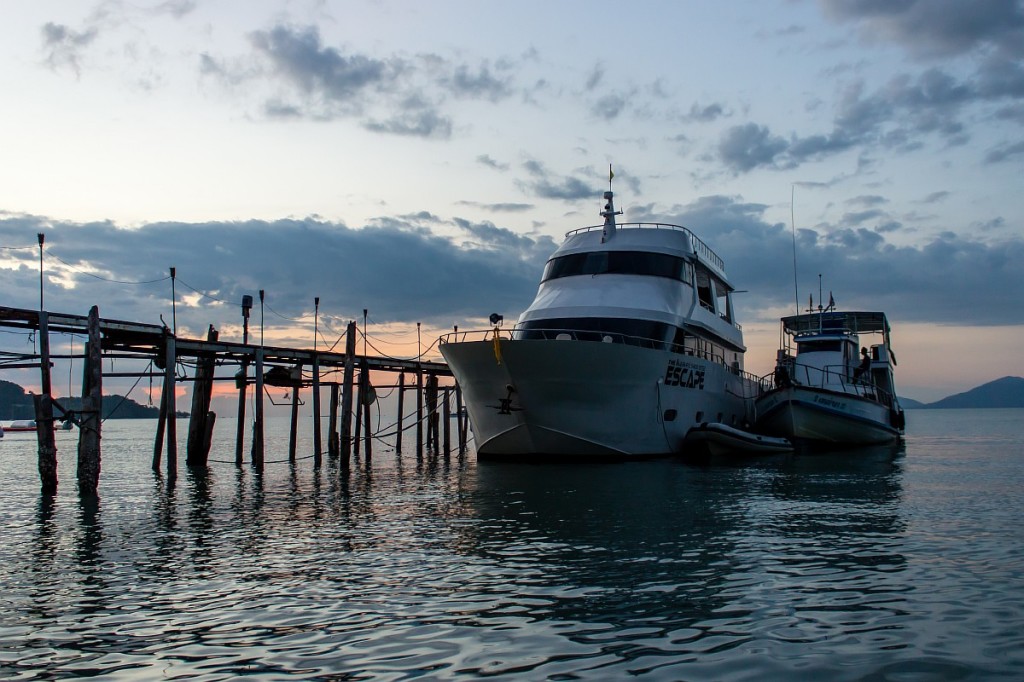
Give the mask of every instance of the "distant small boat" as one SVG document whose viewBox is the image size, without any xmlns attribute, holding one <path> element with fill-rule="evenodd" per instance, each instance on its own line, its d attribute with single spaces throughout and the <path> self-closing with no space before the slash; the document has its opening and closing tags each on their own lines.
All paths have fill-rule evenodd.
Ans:
<svg viewBox="0 0 1024 682">
<path fill-rule="evenodd" d="M 3 428 L 4 431 L 13 433 L 16 432 L 35 432 L 37 429 L 37 425 L 35 420 L 17 420 Z"/>
<path fill-rule="evenodd" d="M 904 416 L 894 386 L 893 371 L 896 361 L 891 349 L 889 324 L 884 313 L 872 311 L 838 312 L 831 306 L 814 313 L 782 317 L 783 345 L 778 354 L 771 388 L 756 401 L 757 420 L 754 426 L 760 431 L 806 443 L 839 446 L 861 446 L 900 442 L 904 429 Z M 858 366 L 858 346 L 868 334 L 878 341 L 860 349 L 863 356 Z"/>
<path fill-rule="evenodd" d="M 764 455 L 789 453 L 794 449 L 792 443 L 786 438 L 767 436 L 750 432 L 721 423 L 711 423 L 705 422 L 690 429 L 685 438 L 685 444 L 708 455 Z"/>
</svg>

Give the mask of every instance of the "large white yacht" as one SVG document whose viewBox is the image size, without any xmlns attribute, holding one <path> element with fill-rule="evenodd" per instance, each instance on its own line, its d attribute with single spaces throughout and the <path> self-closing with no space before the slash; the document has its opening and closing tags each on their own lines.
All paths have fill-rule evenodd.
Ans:
<svg viewBox="0 0 1024 682">
<path fill-rule="evenodd" d="M 842 312 L 828 309 L 781 318 L 783 346 L 779 349 L 771 389 L 757 400 L 757 430 L 813 445 L 854 446 L 886 444 L 898 441 L 904 430 L 904 416 L 894 387 L 893 368 L 895 362 L 890 343 L 890 327 L 885 313 L 865 311 Z M 859 343 L 865 343 L 858 358 Z"/>
<path fill-rule="evenodd" d="M 722 259 L 686 227 L 659 223 L 617 223 L 612 191 L 604 192 L 603 224 L 571 231 L 547 262 L 535 299 L 511 329 L 451 333 L 440 338 L 441 351 L 464 392 L 478 456 L 536 455 L 635 456 L 681 453 L 689 428 L 708 421 L 743 427 L 751 426 L 758 380 L 744 372 L 742 331 L 734 318 L 732 291 Z"/>
</svg>

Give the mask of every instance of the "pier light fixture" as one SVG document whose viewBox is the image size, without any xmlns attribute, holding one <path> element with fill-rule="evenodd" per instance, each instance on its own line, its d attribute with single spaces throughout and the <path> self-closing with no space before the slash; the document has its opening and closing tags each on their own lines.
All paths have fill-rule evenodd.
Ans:
<svg viewBox="0 0 1024 682">
<path fill-rule="evenodd" d="M 492 325 L 500 326 L 503 321 L 503 315 L 497 313 L 493 313 L 489 316 L 489 320 Z"/>
</svg>

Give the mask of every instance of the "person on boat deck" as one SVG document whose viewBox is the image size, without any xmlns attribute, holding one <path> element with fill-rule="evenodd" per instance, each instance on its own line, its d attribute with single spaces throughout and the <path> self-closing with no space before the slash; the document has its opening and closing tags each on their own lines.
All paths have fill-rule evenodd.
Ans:
<svg viewBox="0 0 1024 682">
<path fill-rule="evenodd" d="M 853 377 L 855 382 L 859 380 L 861 376 L 868 372 L 870 368 L 871 361 L 866 347 L 862 347 L 861 352 L 862 357 L 860 365 L 854 370 L 854 375 Z"/>
</svg>

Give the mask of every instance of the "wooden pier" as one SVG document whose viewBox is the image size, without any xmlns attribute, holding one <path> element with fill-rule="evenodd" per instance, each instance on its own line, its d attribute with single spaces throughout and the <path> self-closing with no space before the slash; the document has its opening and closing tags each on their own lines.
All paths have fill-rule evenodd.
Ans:
<svg viewBox="0 0 1024 682">
<path fill-rule="evenodd" d="M 439 386 L 439 378 L 453 376 L 445 363 L 356 354 L 356 321 L 348 322 L 344 353 L 249 344 L 247 321 L 243 343 L 223 341 L 211 324 L 206 339 L 179 338 L 166 326 L 100 318 L 95 305 L 86 316 L 4 307 L 0 306 L 0 326 L 34 332 L 39 340 L 39 352 L 0 359 L 0 369 L 38 367 L 41 373 L 41 394 L 33 396 L 36 415 L 40 477 L 44 494 L 56 493 L 57 474 L 54 420 L 71 420 L 79 426 L 78 483 L 82 494 L 95 494 L 99 481 L 103 364 L 105 358 L 132 359 L 151 362 L 158 372 L 110 373 L 105 376 L 159 376 L 163 381 L 153 454 L 153 470 L 174 478 L 178 465 L 176 384 L 182 381 L 175 372 L 180 360 L 189 358 L 195 366 L 192 395 L 186 450 L 186 466 L 207 467 L 216 414 L 210 410 L 214 381 L 234 381 L 238 393 L 235 465 L 243 466 L 247 389 L 251 385 L 255 387 L 251 464 L 258 472 L 264 469 L 264 401 L 266 386 L 289 387 L 292 396 L 288 460 L 295 461 L 299 389 L 312 389 L 314 467 L 322 465 L 321 389 L 330 387 L 327 457 L 338 457 L 344 468 L 359 451 L 361 430 L 366 461 L 371 457 L 373 438 L 369 408 L 375 394 L 370 378 L 371 372 L 398 374 L 398 424 L 395 450 L 401 455 L 405 391 L 416 392 L 416 456 L 422 457 L 425 451 L 447 455 L 452 452 L 449 419 L 452 394 L 456 399 L 457 449 L 461 455 L 467 448 L 468 422 L 461 408 L 461 392 L 456 385 Z M 81 334 L 88 338 L 83 354 L 59 356 L 84 360 L 81 410 L 55 417 L 54 410 L 63 411 L 52 399 L 50 333 Z M 341 373 L 342 381 L 322 381 L 322 376 Z M 215 376 L 224 366 L 233 370 L 229 376 Z M 406 374 L 415 375 L 415 384 L 406 384 Z"/>
</svg>

